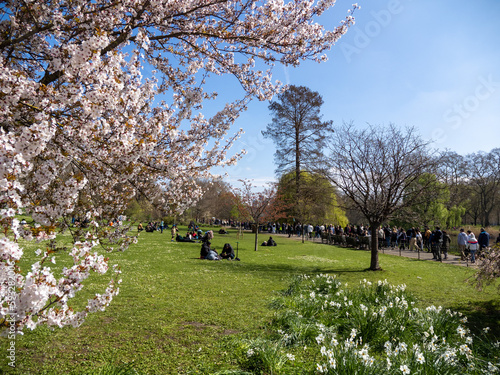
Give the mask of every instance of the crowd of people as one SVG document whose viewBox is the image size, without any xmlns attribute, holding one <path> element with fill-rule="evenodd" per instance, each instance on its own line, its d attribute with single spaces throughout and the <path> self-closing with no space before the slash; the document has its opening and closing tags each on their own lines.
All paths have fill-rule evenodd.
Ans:
<svg viewBox="0 0 500 375">
<path fill-rule="evenodd" d="M 162 234 L 164 229 L 168 229 L 169 227 L 167 224 L 166 226 L 163 220 L 161 221 L 151 221 L 146 224 L 145 228 L 142 223 L 139 223 L 137 227 L 138 232 L 140 232 L 144 230 L 147 232 L 151 233 L 156 231 L 160 231 Z"/>
<path fill-rule="evenodd" d="M 477 237 L 472 231 L 460 230 L 457 239 L 453 240 L 449 233 L 437 226 L 433 229 L 425 226 L 422 231 L 417 226 L 406 229 L 402 227 L 392 227 L 385 225 L 377 229 L 378 249 L 396 249 L 414 251 L 426 251 L 433 254 L 433 259 L 440 261 L 448 259 L 448 253 L 452 244 L 458 248 L 462 260 L 470 259 L 472 263 L 476 263 L 476 258 L 489 250 L 491 239 L 490 235 L 483 227 Z M 341 244 L 354 245 L 359 248 L 368 248 L 371 244 L 371 229 L 367 226 L 350 224 L 343 227 L 339 225 L 318 225 L 296 223 L 292 224 L 270 222 L 259 225 L 258 232 L 267 232 L 271 234 L 285 234 L 289 236 L 304 236 L 309 239 L 334 237 L 342 239 Z M 203 244 L 199 256 L 204 259 L 235 259 L 234 252 L 230 244 L 226 244 L 220 255 L 211 246 L 210 240 L 213 236 L 213 232 L 209 231 L 205 233 L 192 221 L 185 236 L 181 236 L 175 223 L 171 229 L 172 241 L 185 242 L 192 242 L 199 241 Z M 256 229 L 255 224 L 248 222 L 225 222 L 229 225 L 247 230 Z M 169 227 L 162 222 L 149 222 L 145 229 L 162 231 Z M 263 242 L 260 246 L 277 246 L 271 235 L 268 240 Z M 228 234 L 222 226 L 218 234 Z M 500 232 L 494 243 L 500 244 Z M 139 231 L 144 230 L 140 223 Z M 222 221 L 216 219 L 218 224 L 222 224 Z"/>
<path fill-rule="evenodd" d="M 448 253 L 452 244 L 452 239 L 449 233 L 437 226 L 433 230 L 427 226 L 422 230 L 416 226 L 406 229 L 402 227 L 391 227 L 387 225 L 377 228 L 378 249 L 396 249 L 414 251 L 425 251 L 433 254 L 433 259 L 439 261 L 448 259 Z M 335 237 L 343 239 L 338 243 L 353 244 L 360 249 L 370 247 L 372 234 L 369 227 L 361 225 L 348 225 L 344 227 L 337 225 L 316 225 L 306 224 L 268 223 L 260 226 L 259 230 L 263 232 L 286 234 L 290 237 L 295 235 L 310 238 L 318 238 Z M 491 242 L 491 235 L 482 227 L 476 239 L 474 232 L 461 229 L 456 241 L 456 245 L 460 252 L 460 256 L 463 261 L 470 257 L 471 262 L 475 263 L 477 256 L 487 252 Z M 500 244 L 500 232 L 494 243 Z"/>
</svg>

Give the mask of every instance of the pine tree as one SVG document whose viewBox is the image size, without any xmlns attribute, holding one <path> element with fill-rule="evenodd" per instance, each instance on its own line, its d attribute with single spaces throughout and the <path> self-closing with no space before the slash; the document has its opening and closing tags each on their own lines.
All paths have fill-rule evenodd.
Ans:
<svg viewBox="0 0 500 375">
<path fill-rule="evenodd" d="M 264 137 L 273 139 L 276 146 L 275 158 L 276 170 L 278 174 L 295 171 L 295 190 L 298 196 L 300 189 L 300 181 L 301 173 L 305 171 L 316 171 L 322 166 L 323 152 L 326 137 L 333 133 L 332 121 L 323 122 L 320 110 L 324 102 L 322 96 L 317 92 L 313 91 L 306 87 L 291 85 L 288 90 L 278 95 L 278 99 L 270 103 L 269 108 L 273 116 L 272 121 L 262 133 Z"/>
</svg>

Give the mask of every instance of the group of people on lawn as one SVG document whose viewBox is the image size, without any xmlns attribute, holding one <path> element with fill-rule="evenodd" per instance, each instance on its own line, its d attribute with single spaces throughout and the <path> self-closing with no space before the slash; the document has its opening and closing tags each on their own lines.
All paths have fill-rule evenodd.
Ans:
<svg viewBox="0 0 500 375">
<path fill-rule="evenodd" d="M 210 241 L 213 237 L 213 231 L 209 230 L 201 239 L 202 244 L 200 252 L 200 259 L 215 260 L 225 259 L 230 260 L 234 259 L 239 260 L 239 259 L 235 257 L 234 249 L 232 247 L 228 242 L 223 247 L 222 251 L 219 255 L 215 249 L 211 248 L 211 241 Z"/>
</svg>

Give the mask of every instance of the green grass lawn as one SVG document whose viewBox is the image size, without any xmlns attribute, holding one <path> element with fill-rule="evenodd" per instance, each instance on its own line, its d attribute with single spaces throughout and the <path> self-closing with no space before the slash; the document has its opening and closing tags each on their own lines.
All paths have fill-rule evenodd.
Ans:
<svg viewBox="0 0 500 375">
<path fill-rule="evenodd" d="M 284 289 L 293 275 L 322 273 L 337 274 L 342 282 L 356 284 L 365 279 L 373 282 L 386 279 L 392 284 L 404 284 L 419 299 L 421 306 L 434 305 L 461 311 L 469 317 L 473 330 L 489 326 L 500 337 L 500 305 L 498 290 L 492 286 L 480 292 L 466 282 L 474 270 L 435 262 L 420 261 L 380 254 L 380 265 L 385 270 L 378 272 L 367 271 L 370 260 L 369 252 L 299 241 L 276 237 L 278 247 L 260 247 L 256 253 L 253 249 L 254 235 L 245 232 L 244 238 L 237 239 L 235 230 L 226 235 L 216 235 L 211 244 L 220 252 L 224 243 L 230 242 L 236 250 L 237 241 L 240 261 L 208 261 L 199 259 L 200 243 L 170 243 L 170 231 L 140 234 L 138 244 L 132 245 L 125 253 L 110 253 L 110 264 L 119 264 L 123 272 L 120 293 L 106 311 L 92 314 L 81 327 L 50 330 L 43 326 L 16 338 L 16 370 L 12 371 L 3 355 L 0 369 L 8 373 L 27 374 L 84 374 L 107 364 L 133 363 L 134 369 L 143 374 L 162 374 L 209 373 L 234 366 L 235 360 L 231 349 L 232 338 L 260 335 L 273 315 L 268 306 L 276 291 Z M 82 306 L 93 293 L 103 291 L 108 279 L 96 276 L 92 278 L 74 305 Z M 34 259 L 34 247 L 27 246 L 27 258 L 22 266 L 24 271 Z M 61 267 L 70 258 L 59 251 L 57 267 Z M 2 352 L 6 353 L 8 340 L 2 339 Z M 262 234 L 259 242 L 268 238 Z"/>
</svg>

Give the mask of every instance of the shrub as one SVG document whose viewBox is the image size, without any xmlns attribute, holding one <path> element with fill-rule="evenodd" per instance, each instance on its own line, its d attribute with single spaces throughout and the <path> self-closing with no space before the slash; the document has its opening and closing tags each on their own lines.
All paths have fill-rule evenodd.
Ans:
<svg viewBox="0 0 500 375">
<path fill-rule="evenodd" d="M 277 310 L 270 325 L 271 333 L 265 337 L 244 341 L 240 363 L 245 369 L 257 372 L 279 374 L 309 373 L 347 374 L 500 374 L 500 344 L 489 337 L 486 328 L 480 336 L 472 335 L 466 325 L 468 319 L 460 313 L 434 306 L 418 308 L 412 295 L 406 291 L 404 285 L 394 286 L 383 281 L 373 284 L 363 279 L 356 288 L 343 284 L 334 276 L 320 275 L 314 277 L 302 276 L 292 281 L 291 286 L 271 304 Z"/>
</svg>

